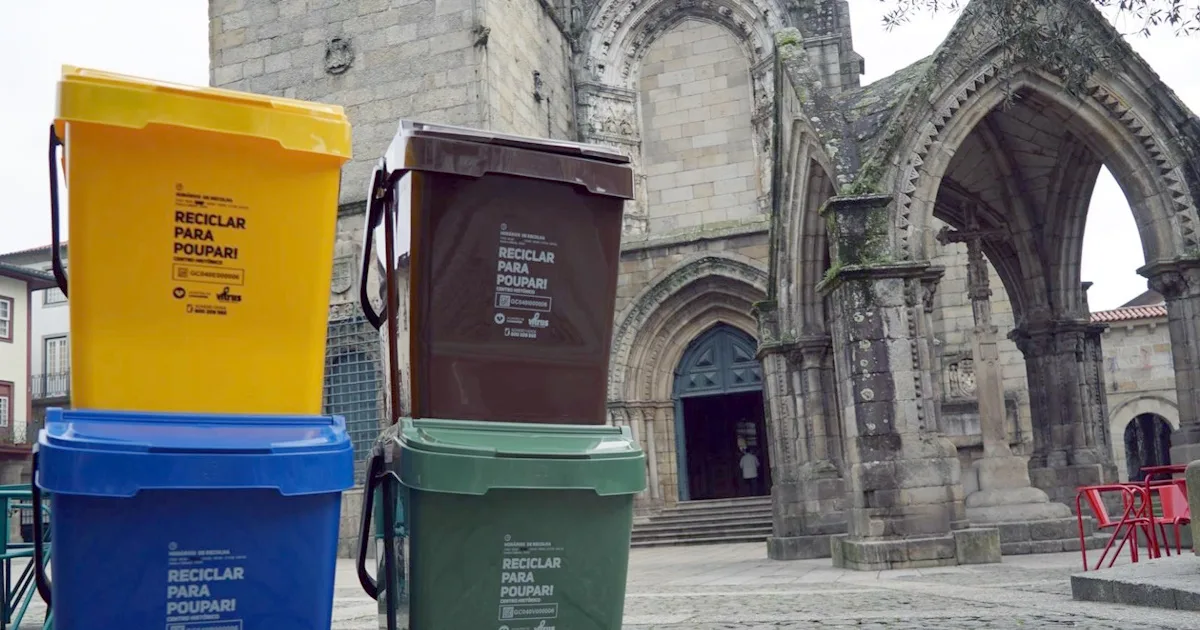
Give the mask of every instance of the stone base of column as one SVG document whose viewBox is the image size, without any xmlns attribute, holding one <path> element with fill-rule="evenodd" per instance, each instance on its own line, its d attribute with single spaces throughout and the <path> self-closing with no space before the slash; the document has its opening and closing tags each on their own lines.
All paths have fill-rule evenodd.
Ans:
<svg viewBox="0 0 1200 630">
<path fill-rule="evenodd" d="M 794 560 L 830 557 L 829 536 L 847 532 L 845 482 L 831 465 L 803 466 L 800 471 L 801 480 L 793 483 L 779 483 L 772 487 L 773 519 L 773 534 L 767 541 L 768 557 L 775 560 Z"/>
<path fill-rule="evenodd" d="M 1045 492 L 1051 501 L 1067 505 L 1073 512 L 1078 487 L 1114 483 L 1118 480 L 1115 464 L 1104 464 L 1081 464 L 1049 467 L 1029 468 L 1029 474 L 1033 486 Z"/>
<path fill-rule="evenodd" d="M 847 535 L 837 535 L 830 538 L 831 555 L 834 567 L 865 571 L 939 567 L 972 564 L 997 563 L 1001 561 L 999 530 L 993 528 L 968 528 L 954 531 L 944 536 L 884 540 L 852 539 Z"/>
<path fill-rule="evenodd" d="M 1043 490 L 1031 486 L 1027 460 L 1017 456 L 983 458 L 975 463 L 981 489 L 966 497 L 966 514 L 974 525 L 999 528 L 1002 555 L 1010 555 L 1078 551 L 1081 545 L 1078 530 L 1079 525 L 1068 506 L 1062 503 L 1052 502 Z M 1090 536 L 1094 531 L 1094 523 L 1089 517 L 1085 522 L 1085 541 L 1091 546 Z"/>
<path fill-rule="evenodd" d="M 1072 516 L 1064 518 L 1042 520 L 1005 522 L 994 525 L 1000 532 L 1001 548 L 1002 555 L 1018 555 L 1067 552 L 1075 552 L 1080 550 L 1079 524 L 1076 518 Z M 1103 547 L 1107 539 L 1105 537 L 1095 536 L 1096 529 L 1094 520 L 1086 516 L 1083 520 L 1084 540 L 1090 550 Z"/>
</svg>

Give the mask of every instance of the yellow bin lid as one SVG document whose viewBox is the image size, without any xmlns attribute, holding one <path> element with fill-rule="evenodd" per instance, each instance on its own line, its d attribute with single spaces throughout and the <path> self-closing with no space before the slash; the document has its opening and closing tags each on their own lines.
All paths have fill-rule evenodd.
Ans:
<svg viewBox="0 0 1200 630">
<path fill-rule="evenodd" d="M 268 96 L 215 88 L 188 86 L 63 65 L 62 78 L 58 85 L 58 99 L 55 125 L 58 136 L 65 139 L 64 122 L 77 122 L 101 124 L 140 129 L 152 124 L 172 125 L 206 131 L 264 138 L 277 141 L 285 149 L 326 155 L 348 160 L 351 156 L 351 132 L 349 123 L 341 106 Z"/>
</svg>

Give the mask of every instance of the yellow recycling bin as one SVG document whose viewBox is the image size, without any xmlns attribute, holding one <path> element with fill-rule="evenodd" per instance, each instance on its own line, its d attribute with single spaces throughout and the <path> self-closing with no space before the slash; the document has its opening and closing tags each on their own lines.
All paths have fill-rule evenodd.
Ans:
<svg viewBox="0 0 1200 630">
<path fill-rule="evenodd" d="M 327 318 L 341 166 L 350 158 L 350 127 L 341 107 L 216 89 L 180 86 L 67 66 L 58 87 L 58 113 L 50 135 L 51 189 L 57 187 L 56 145 L 61 144 L 69 208 L 70 274 L 59 261 L 58 193 L 52 193 L 52 229 L 55 274 L 70 300 L 73 405 L 77 408 L 224 413 L 320 414 Z"/>
</svg>

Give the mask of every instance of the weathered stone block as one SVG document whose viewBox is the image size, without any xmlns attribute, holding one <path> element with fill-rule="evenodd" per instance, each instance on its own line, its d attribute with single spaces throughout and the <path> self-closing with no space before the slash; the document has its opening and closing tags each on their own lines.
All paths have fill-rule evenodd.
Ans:
<svg viewBox="0 0 1200 630">
<path fill-rule="evenodd" d="M 768 558 L 775 560 L 790 560 L 809 559 L 831 557 L 832 549 L 829 535 L 814 535 L 812 536 L 778 537 L 768 537 L 767 542 Z"/>
<path fill-rule="evenodd" d="M 893 460 L 899 460 L 902 445 L 900 435 L 893 433 L 868 434 L 854 438 L 854 447 L 858 452 L 859 460 L 864 462 L 863 467 L 870 467 L 871 481 L 864 481 L 864 486 L 872 488 L 888 488 L 899 487 L 900 481 L 897 475 Z M 870 404 L 860 404 L 856 408 L 857 421 L 862 423 L 865 428 L 869 428 L 871 424 L 880 424 L 888 418 L 884 410 L 890 407 L 890 403 L 872 403 Z M 889 479 L 881 479 L 884 470 L 891 475 Z M 866 419 L 861 418 L 864 410 L 870 414 Z M 889 469 L 888 464 L 894 464 Z"/>
<path fill-rule="evenodd" d="M 1001 543 L 1001 554 L 1005 556 L 1012 555 L 1027 555 L 1032 553 L 1032 547 L 1030 541 L 1023 541 L 1025 542 Z"/>
<path fill-rule="evenodd" d="M 1031 553 L 1035 554 L 1052 553 L 1057 553 L 1065 551 L 1065 540 L 1044 540 L 1042 541 L 1031 541 L 1030 544 Z"/>
<path fill-rule="evenodd" d="M 973 564 L 996 563 L 1001 562 L 1001 547 L 999 530 L 995 528 L 970 528 L 954 531 L 952 535 L 955 541 L 957 562 L 962 565 Z"/>
<path fill-rule="evenodd" d="M 1036 521 L 1029 523 L 1031 541 L 1046 541 L 1078 538 L 1078 521 L 1074 518 L 1064 518 L 1054 520 Z"/>
<path fill-rule="evenodd" d="M 835 264 L 848 265 L 874 265 L 889 261 L 893 258 L 888 208 L 891 202 L 891 196 L 863 196 L 859 197 L 836 197 L 827 202 L 824 212 L 829 224 Z"/>
<path fill-rule="evenodd" d="M 920 539 L 910 542 L 907 547 L 909 559 L 915 561 L 938 560 L 944 560 L 956 557 L 956 539 L 952 537 L 930 539 Z"/>
<path fill-rule="evenodd" d="M 999 523 L 996 526 L 1000 533 L 1000 537 L 1003 544 L 1007 545 L 1020 542 L 1028 542 L 1031 538 L 1030 525 L 1027 523 Z"/>
</svg>

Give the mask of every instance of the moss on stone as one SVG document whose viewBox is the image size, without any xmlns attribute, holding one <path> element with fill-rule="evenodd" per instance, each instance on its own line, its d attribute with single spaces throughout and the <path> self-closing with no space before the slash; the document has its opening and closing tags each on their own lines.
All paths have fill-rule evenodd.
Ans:
<svg viewBox="0 0 1200 630">
<path fill-rule="evenodd" d="M 797 29 L 793 27 L 780 30 L 775 35 L 776 44 L 781 47 L 785 46 L 800 45 L 804 42 L 801 32 Z"/>
</svg>

